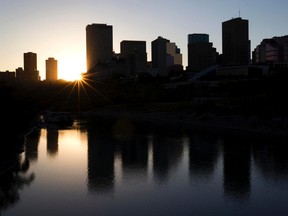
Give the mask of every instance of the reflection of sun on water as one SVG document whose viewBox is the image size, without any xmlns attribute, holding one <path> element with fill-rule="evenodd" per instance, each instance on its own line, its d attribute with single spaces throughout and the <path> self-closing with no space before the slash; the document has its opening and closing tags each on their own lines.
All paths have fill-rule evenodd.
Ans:
<svg viewBox="0 0 288 216">
<path fill-rule="evenodd" d="M 81 80 L 81 72 L 82 74 L 85 70 L 85 57 L 83 57 L 79 55 L 70 55 L 70 56 L 59 58 L 58 63 L 58 77 L 59 79 L 63 79 L 68 81 Z"/>
</svg>

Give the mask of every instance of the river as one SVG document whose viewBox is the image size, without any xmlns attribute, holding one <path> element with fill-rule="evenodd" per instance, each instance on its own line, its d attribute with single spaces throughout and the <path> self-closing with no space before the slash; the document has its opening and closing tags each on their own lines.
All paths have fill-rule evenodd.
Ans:
<svg viewBox="0 0 288 216">
<path fill-rule="evenodd" d="M 208 131 L 186 130 L 172 127 L 137 123 L 124 118 L 105 121 L 79 121 L 70 129 L 51 129 L 43 128 L 35 131 L 26 139 L 24 152 L 20 154 L 17 169 L 1 175 L 0 190 L 0 215 L 7 216 L 23 216 L 28 215 L 55 216 L 76 215 L 125 216 L 129 215 L 146 216 L 150 215 L 181 216 L 191 215 L 200 216 L 228 216 L 246 215 L 277 216 L 288 215 L 288 147 L 285 141 L 262 137 L 248 137 Z"/>
</svg>

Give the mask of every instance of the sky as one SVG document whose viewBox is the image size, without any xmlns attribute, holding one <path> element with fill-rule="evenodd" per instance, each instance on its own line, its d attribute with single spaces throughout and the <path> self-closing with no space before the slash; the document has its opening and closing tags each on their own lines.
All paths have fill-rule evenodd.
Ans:
<svg viewBox="0 0 288 216">
<path fill-rule="evenodd" d="M 51 0 L 47 1 L 33 0 L 0 0 L 0 71 L 14 71 L 19 67 L 23 67 L 23 53 L 30 52 L 37 53 L 37 62 L 41 80 L 45 80 L 45 60 L 52 56 L 58 60 L 58 78 L 72 80 L 86 70 L 86 34 L 85 29 L 88 24 L 101 23 L 113 26 L 113 48 L 116 53 L 120 53 L 120 41 L 125 40 L 142 40 L 146 41 L 148 60 L 151 60 L 151 42 L 161 36 L 175 43 L 180 48 L 183 55 L 183 66 L 187 67 L 187 35 L 194 33 L 204 33 L 209 34 L 210 40 L 219 53 L 222 53 L 222 22 L 238 17 L 249 20 L 249 35 L 252 51 L 265 38 L 270 38 L 274 36 L 283 36 L 288 34 L 288 15 L 287 11 L 288 5 L 288 0 L 176 0 L 92 0 Z"/>
</svg>

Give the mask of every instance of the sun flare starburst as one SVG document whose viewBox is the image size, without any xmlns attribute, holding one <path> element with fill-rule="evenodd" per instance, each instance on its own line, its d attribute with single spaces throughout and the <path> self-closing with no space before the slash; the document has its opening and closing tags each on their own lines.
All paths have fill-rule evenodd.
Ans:
<svg viewBox="0 0 288 216">
<path fill-rule="evenodd" d="M 81 58 L 77 55 L 69 55 L 71 56 L 64 57 L 60 59 L 58 64 L 59 70 L 59 79 L 63 79 L 67 81 L 70 81 L 81 80 L 82 78 L 81 74 L 85 71 L 85 58 Z"/>
</svg>

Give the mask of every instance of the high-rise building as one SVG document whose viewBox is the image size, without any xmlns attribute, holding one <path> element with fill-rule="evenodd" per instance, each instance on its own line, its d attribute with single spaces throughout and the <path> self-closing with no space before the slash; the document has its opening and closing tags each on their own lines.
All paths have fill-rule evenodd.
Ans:
<svg viewBox="0 0 288 216">
<path fill-rule="evenodd" d="M 179 48 L 177 47 L 175 43 L 171 43 L 170 40 L 168 40 L 162 37 L 159 37 L 153 41 L 152 42 L 152 68 L 158 70 L 157 72 L 159 76 L 168 76 L 169 72 L 175 68 L 182 68 L 182 55 Z M 178 66 L 176 67 L 173 66 Z"/>
<path fill-rule="evenodd" d="M 104 24 L 90 24 L 92 25 L 87 25 L 86 30 L 86 48 L 87 68 L 87 72 L 97 72 L 97 66 L 102 65 L 106 65 L 111 63 L 113 56 L 113 31 L 112 26 Z"/>
<path fill-rule="evenodd" d="M 287 36 L 268 38 L 270 39 L 263 39 L 261 43 L 254 49 L 253 54 L 253 63 L 258 64 L 288 64 L 288 35 L 285 35 Z"/>
<path fill-rule="evenodd" d="M 152 68 L 157 68 L 159 76 L 166 76 L 167 74 L 167 43 L 171 42 L 170 41 L 162 37 L 158 37 L 156 40 L 152 41 Z"/>
<path fill-rule="evenodd" d="M 196 43 L 201 42 L 205 43 L 209 43 L 209 36 L 208 34 L 200 33 L 195 33 L 193 34 L 189 34 L 188 37 L 188 44 Z"/>
<path fill-rule="evenodd" d="M 198 34 L 189 34 L 188 37 L 188 64 L 187 69 L 190 71 L 198 72 L 216 64 L 217 53 L 216 48 L 213 47 L 213 43 L 209 42 L 209 35 L 207 34 L 200 34 L 196 33 Z"/>
<path fill-rule="evenodd" d="M 240 18 L 236 18 L 223 22 L 222 25 L 222 62 L 224 66 L 228 66 L 247 65 L 250 63 L 250 51 L 249 28 L 249 24 L 248 20 L 243 19 L 239 17 Z"/>
<path fill-rule="evenodd" d="M 126 73 L 127 76 L 136 76 L 147 72 L 147 60 L 146 45 L 146 41 L 128 41 L 126 40 L 121 42 L 120 46 L 121 52 L 120 56 L 124 59 L 125 63 Z"/>
<path fill-rule="evenodd" d="M 36 53 L 28 52 L 29 53 L 24 53 L 24 71 L 36 71 L 37 69 L 37 55 Z"/>
<path fill-rule="evenodd" d="M 26 82 L 35 82 L 39 81 L 39 71 L 37 69 L 37 54 L 32 52 L 26 52 L 28 53 L 24 53 L 24 77 L 23 81 Z"/>
<path fill-rule="evenodd" d="M 49 81 L 57 81 L 58 79 L 58 61 L 53 58 L 48 58 L 46 61 L 46 80 Z"/>
</svg>

